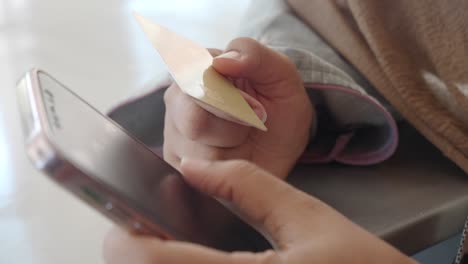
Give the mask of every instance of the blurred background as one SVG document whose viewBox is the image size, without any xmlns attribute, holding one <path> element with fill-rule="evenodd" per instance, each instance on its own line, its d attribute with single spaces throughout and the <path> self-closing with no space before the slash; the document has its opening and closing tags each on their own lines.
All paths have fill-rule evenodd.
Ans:
<svg viewBox="0 0 468 264">
<path fill-rule="evenodd" d="M 166 74 L 164 65 L 145 37 L 132 17 L 132 10 L 137 11 L 155 21 L 208 47 L 223 48 L 235 34 L 249 0 L 226 1 L 206 0 L 173 0 L 169 1 L 157 0 L 130 1 L 122 0 L 82 0 L 78 1 L 56 0 L 0 0 L 0 263 L 48 263 L 101 263 L 101 242 L 111 225 L 109 221 L 71 196 L 34 169 L 25 155 L 23 139 L 15 97 L 15 84 L 30 67 L 40 67 L 76 92 L 100 111 L 105 112 L 122 100 L 152 87 Z"/>
</svg>

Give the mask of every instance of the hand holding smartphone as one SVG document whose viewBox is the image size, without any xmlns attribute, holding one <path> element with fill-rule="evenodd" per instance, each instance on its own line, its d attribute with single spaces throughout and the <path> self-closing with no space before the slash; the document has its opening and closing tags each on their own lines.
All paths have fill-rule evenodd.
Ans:
<svg viewBox="0 0 468 264">
<path fill-rule="evenodd" d="M 173 239 L 193 242 L 228 251 L 237 250 L 262 250 L 269 247 L 268 242 L 252 228 L 244 223 L 216 200 L 196 191 L 186 184 L 179 172 L 157 156 L 148 148 L 125 131 L 117 124 L 99 112 L 70 90 L 43 71 L 34 68 L 18 84 L 18 101 L 25 133 L 27 154 L 35 166 L 68 191 L 126 229 L 167 239 Z"/>
</svg>

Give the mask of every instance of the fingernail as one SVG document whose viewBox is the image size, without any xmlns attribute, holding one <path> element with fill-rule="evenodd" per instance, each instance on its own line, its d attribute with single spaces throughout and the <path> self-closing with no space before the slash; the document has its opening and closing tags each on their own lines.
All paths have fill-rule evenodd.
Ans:
<svg viewBox="0 0 468 264">
<path fill-rule="evenodd" d="M 253 110 L 260 120 L 264 123 L 267 121 L 267 113 L 265 107 L 256 99 L 247 93 L 242 91 L 241 92 L 241 93 L 244 98 Z"/>
<path fill-rule="evenodd" d="M 254 108 L 254 111 L 259 118 L 263 123 L 265 123 L 267 119 L 267 115 L 266 111 L 263 110 L 265 109 Z"/>
<path fill-rule="evenodd" d="M 238 51 L 232 50 L 230 51 L 229 51 L 225 53 L 219 55 L 215 58 L 219 58 L 230 59 L 238 60 L 241 58 L 241 54 Z"/>
</svg>

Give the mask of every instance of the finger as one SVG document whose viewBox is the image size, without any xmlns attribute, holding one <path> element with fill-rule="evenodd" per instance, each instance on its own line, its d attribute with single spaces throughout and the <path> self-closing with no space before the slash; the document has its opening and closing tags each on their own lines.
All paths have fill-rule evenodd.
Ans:
<svg viewBox="0 0 468 264">
<path fill-rule="evenodd" d="M 215 48 L 208 48 L 209 53 L 214 57 L 219 55 L 222 54 L 223 51 L 219 49 Z"/>
<path fill-rule="evenodd" d="M 177 85 L 172 85 L 166 92 L 164 97 L 166 106 L 166 112 L 176 128 L 183 136 L 191 140 L 195 140 L 206 145 L 218 147 L 231 147 L 238 146 L 246 139 L 251 128 L 219 118 L 200 107 L 192 98 L 182 92 Z"/>
<path fill-rule="evenodd" d="M 228 148 L 216 147 L 204 144 L 196 140 L 192 140 L 181 135 L 180 131 L 176 128 L 172 120 L 165 121 L 164 148 L 164 157 L 169 159 L 175 164 L 169 163 L 179 170 L 181 157 L 185 157 L 210 160 L 220 160 L 229 159 L 233 157 L 245 156 L 247 150 L 244 148 Z"/>
<path fill-rule="evenodd" d="M 224 159 L 225 149 L 221 149 L 216 147 L 209 146 L 199 142 L 191 140 L 183 136 L 178 130 L 171 119 L 166 117 L 164 129 L 164 144 L 163 142 L 164 159 L 175 168 L 180 171 L 180 160 L 182 156 L 186 157 L 201 158 L 209 160 L 213 160 Z"/>
<path fill-rule="evenodd" d="M 163 134 L 164 138 L 163 145 L 163 157 L 165 161 L 178 170 L 179 170 L 180 161 L 180 157 L 175 154 L 174 150 L 174 146 L 172 142 L 173 142 L 177 139 L 173 138 L 176 137 L 180 136 L 178 131 L 175 130 L 171 119 L 170 119 L 166 109 Z"/>
<path fill-rule="evenodd" d="M 107 237 L 104 244 L 104 258 L 107 263 L 118 264 L 131 264 L 135 263 L 144 264 L 184 264 L 188 263 L 197 264 L 217 264 L 222 263 L 231 264 L 260 263 L 265 264 L 272 263 L 280 263 L 278 255 L 272 251 L 256 254 L 244 252 L 232 253 L 226 253 L 201 246 L 182 242 L 168 241 L 161 241 L 153 238 L 145 237 L 137 237 L 129 234 L 121 230 L 113 230 Z"/>
<path fill-rule="evenodd" d="M 249 94 L 240 89 L 239 92 L 262 122 L 265 123 L 267 119 L 267 113 L 265 108 L 259 101 Z M 219 118 L 245 126 L 251 126 L 251 125 L 240 120 L 203 102 L 201 101 L 195 100 L 196 103 L 205 110 Z"/>
<path fill-rule="evenodd" d="M 231 203 L 238 214 L 268 238 L 272 243 L 280 248 L 306 239 L 308 234 L 304 230 L 313 230 L 309 228 L 318 222 L 313 219 L 321 219 L 330 210 L 321 202 L 299 191 L 256 166 L 245 161 L 235 160 L 236 161 L 213 162 L 197 160 L 191 160 L 183 157 L 180 169 L 186 180 L 194 187 L 200 191 Z"/>
<path fill-rule="evenodd" d="M 226 52 L 214 58 L 213 67 L 220 73 L 226 76 L 236 78 L 245 78 L 256 84 L 256 91 L 266 97 L 286 97 L 300 90 L 302 82 L 293 63 L 285 56 L 273 50 L 250 38 L 237 38 L 227 45 Z M 274 83 L 282 83 L 290 85 L 268 85 Z"/>
<path fill-rule="evenodd" d="M 164 160 L 177 170 L 180 171 L 180 161 L 181 163 L 180 157 L 175 154 L 172 149 L 167 148 L 165 144 L 163 148 L 164 152 L 164 155 L 163 153 Z"/>
<path fill-rule="evenodd" d="M 175 84 L 173 84 L 174 88 L 170 87 L 166 92 L 166 96 L 165 98 L 168 103 L 172 97 L 177 96 L 181 96 L 181 94 L 186 98 L 190 100 L 201 108 L 222 120 L 231 122 L 245 126 L 251 126 L 237 119 L 226 113 L 217 109 L 216 108 L 205 103 L 201 101 L 191 97 L 187 95 Z M 245 91 L 241 90 L 239 92 L 259 118 L 265 123 L 267 119 L 267 113 L 265 107 L 256 99 Z"/>
</svg>

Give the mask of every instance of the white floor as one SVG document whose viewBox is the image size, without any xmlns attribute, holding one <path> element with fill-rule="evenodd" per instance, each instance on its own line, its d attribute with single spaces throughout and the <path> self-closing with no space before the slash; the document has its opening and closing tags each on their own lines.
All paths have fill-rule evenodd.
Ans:
<svg viewBox="0 0 468 264">
<path fill-rule="evenodd" d="M 102 263 L 100 250 L 102 238 L 111 225 L 107 220 L 82 204 L 56 186 L 44 176 L 34 170 L 25 156 L 15 96 L 15 83 L 25 71 L 32 67 L 39 67 L 49 72 L 99 109 L 104 112 L 120 100 L 151 86 L 165 73 L 162 63 L 144 37 L 131 16 L 131 10 L 136 10 L 165 25 L 209 47 L 223 47 L 234 35 L 249 0 L 231 0 L 227 1 L 207 0 L 149 0 L 137 1 L 115 0 L 82 0 L 78 1 L 56 0 L 0 0 L 0 263 L 13 264 L 44 263 Z"/>
</svg>

